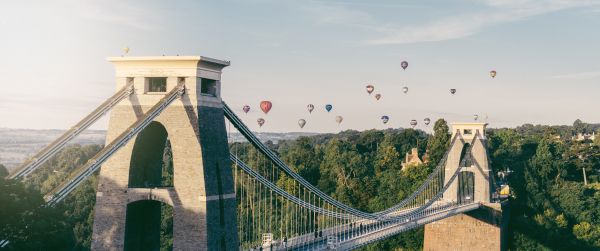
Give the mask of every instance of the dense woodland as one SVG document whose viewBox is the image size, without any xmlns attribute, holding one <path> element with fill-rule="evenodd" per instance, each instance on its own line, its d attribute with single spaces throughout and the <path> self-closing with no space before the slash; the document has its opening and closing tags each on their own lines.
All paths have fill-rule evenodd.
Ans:
<svg viewBox="0 0 600 251">
<path fill-rule="evenodd" d="M 504 181 L 512 187 L 513 195 L 510 199 L 509 250 L 600 250 L 600 138 L 595 142 L 579 142 L 570 139 L 573 134 L 597 132 L 599 126 L 583 123 L 578 120 L 571 126 L 556 126 L 526 125 L 509 129 L 492 129 L 487 131 L 489 152 L 494 172 L 511 170 L 510 175 Z M 345 131 L 338 134 L 325 134 L 268 144 L 288 164 L 306 179 L 335 198 L 354 207 L 369 211 L 378 211 L 394 204 L 410 194 L 424 179 L 442 157 L 448 146 L 450 137 L 446 121 L 440 120 L 435 123 L 435 136 L 417 130 L 407 129 L 370 130 L 361 132 Z M 55 207 L 44 207 L 42 195 L 64 179 L 73 168 L 83 163 L 101 149 L 99 145 L 84 146 L 74 145 L 65 149 L 25 182 L 0 178 L 0 240 L 11 240 L 6 250 L 86 250 L 90 248 L 96 181 L 95 175 L 89 179 L 65 200 Z M 423 227 L 363 248 L 367 250 L 421 250 L 423 243 Z M 428 149 L 431 162 L 427 165 L 416 166 L 404 171 L 399 170 L 405 153 L 417 146 L 421 155 Z M 161 236 L 164 250 L 170 249 L 169 234 L 170 219 L 164 218 Z M 251 155 L 251 148 L 245 142 L 235 146 L 246 148 L 246 154 Z M 165 154 L 162 165 L 169 165 L 169 154 Z M 6 170 L 0 165 L 0 177 L 6 176 Z M 584 185 L 584 171 L 589 185 Z"/>
</svg>

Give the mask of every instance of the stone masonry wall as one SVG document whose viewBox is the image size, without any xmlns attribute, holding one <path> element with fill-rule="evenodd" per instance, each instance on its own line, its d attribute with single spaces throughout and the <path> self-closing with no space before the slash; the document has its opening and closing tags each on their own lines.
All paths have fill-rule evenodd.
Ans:
<svg viewBox="0 0 600 251">
<path fill-rule="evenodd" d="M 456 215 L 439 221 L 425 225 L 424 251 L 445 251 L 449 250 L 456 251 L 499 251 L 505 249 L 503 229 L 506 227 L 503 218 L 505 217 L 502 212 L 495 209 L 484 207 L 483 209 L 479 209 L 469 213 Z"/>
</svg>

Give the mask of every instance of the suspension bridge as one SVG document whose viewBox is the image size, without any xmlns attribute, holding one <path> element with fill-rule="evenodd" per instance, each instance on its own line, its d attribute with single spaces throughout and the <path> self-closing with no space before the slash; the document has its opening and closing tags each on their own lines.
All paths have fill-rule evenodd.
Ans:
<svg viewBox="0 0 600 251">
<path fill-rule="evenodd" d="M 64 147 L 68 142 L 109 112 L 109 125 L 105 147 L 87 162 L 73 171 L 64 182 L 45 196 L 48 206 L 56 205 L 90 176 L 100 169 L 96 199 L 92 243 L 92 250 L 147 250 L 158 242 L 161 206 L 168 205 L 173 209 L 173 250 L 351 250 L 425 225 L 425 250 L 478 250 L 482 248 L 501 249 L 501 234 L 488 229 L 499 229 L 481 223 L 459 227 L 467 232 L 487 233 L 486 239 L 469 242 L 461 239 L 458 223 L 448 228 L 444 220 L 487 208 L 497 209 L 502 207 L 492 196 L 495 189 L 486 149 L 485 123 L 452 124 L 452 136 L 449 149 L 427 178 L 412 194 L 381 212 L 367 212 L 351 207 L 328 195 L 299 175 L 260 140 L 221 98 L 221 72 L 230 62 L 204 57 L 186 56 L 164 57 L 120 57 L 108 58 L 116 67 L 117 92 L 86 117 L 10 174 L 9 178 L 25 179 Z M 258 154 L 252 159 L 243 159 L 239 154 L 242 149 L 228 137 L 232 130 L 240 132 Z M 160 163 L 166 143 L 171 145 L 173 166 L 173 182 L 165 183 Z M 467 243 L 485 243 L 480 246 Z"/>
</svg>

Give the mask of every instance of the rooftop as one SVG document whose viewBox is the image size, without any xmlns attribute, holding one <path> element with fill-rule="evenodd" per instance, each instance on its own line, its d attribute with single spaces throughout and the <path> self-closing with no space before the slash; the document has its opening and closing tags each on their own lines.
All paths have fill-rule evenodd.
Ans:
<svg viewBox="0 0 600 251">
<path fill-rule="evenodd" d="M 230 61 L 221 60 L 203 56 L 151 56 L 137 57 L 121 56 L 119 57 L 108 57 L 107 60 L 111 62 L 132 62 L 155 61 L 200 61 L 212 63 L 224 66 L 230 66 Z"/>
</svg>

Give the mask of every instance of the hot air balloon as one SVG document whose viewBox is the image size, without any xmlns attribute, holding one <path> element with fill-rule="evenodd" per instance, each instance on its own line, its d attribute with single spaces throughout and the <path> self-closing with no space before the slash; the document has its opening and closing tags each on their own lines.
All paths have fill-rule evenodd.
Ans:
<svg viewBox="0 0 600 251">
<path fill-rule="evenodd" d="M 410 125 L 412 126 L 413 129 L 417 124 L 417 120 L 414 120 L 414 119 L 410 121 Z"/>
<path fill-rule="evenodd" d="M 325 107 L 325 109 L 328 111 L 326 112 L 330 112 L 332 110 L 333 106 L 331 104 L 327 104 Z"/>
<path fill-rule="evenodd" d="M 314 109 L 314 105 L 312 104 L 308 104 L 307 107 L 307 111 L 308 109 L 309 113 L 313 113 L 312 112 Z"/>
<path fill-rule="evenodd" d="M 475 115 L 474 113 L 473 118 L 476 122 L 478 119 L 478 115 L 476 114 Z"/>
<path fill-rule="evenodd" d="M 376 94 L 375 96 L 376 100 L 378 100 L 383 96 L 380 94 Z"/>
<path fill-rule="evenodd" d="M 401 67 L 403 68 L 404 71 L 408 66 L 408 62 L 406 61 L 402 61 L 401 63 Z"/>
<path fill-rule="evenodd" d="M 338 124 L 338 125 L 343 121 L 343 117 L 341 116 L 336 116 L 336 118 L 335 119 Z"/>
<path fill-rule="evenodd" d="M 493 71 L 490 71 L 490 75 L 492 78 L 496 78 L 495 77 L 497 73 L 495 70 L 491 70 Z"/>
<path fill-rule="evenodd" d="M 424 123 L 426 126 L 430 124 L 431 121 L 430 118 L 425 118 L 424 121 Z"/>
<path fill-rule="evenodd" d="M 456 89 L 450 89 L 450 93 L 453 94 L 457 93 L 456 92 Z"/>
<path fill-rule="evenodd" d="M 262 118 L 258 118 L 260 119 L 257 119 L 257 124 L 258 122 L 259 127 L 262 127 L 265 122 L 266 121 Z"/>
<path fill-rule="evenodd" d="M 270 111 L 272 107 L 272 103 L 269 101 L 261 101 L 260 103 L 260 107 L 262 111 L 266 114 Z"/>
<path fill-rule="evenodd" d="M 404 93 L 407 93 L 408 91 L 408 87 L 403 87 L 403 89 L 402 89 Z"/>
<path fill-rule="evenodd" d="M 369 95 L 374 91 L 374 86 L 369 84 L 369 85 L 366 86 L 366 89 Z"/>
<path fill-rule="evenodd" d="M 381 118 L 382 122 L 385 124 L 389 121 L 389 117 L 387 115 L 383 115 Z"/>
<path fill-rule="evenodd" d="M 299 119 L 298 122 L 298 126 L 299 124 L 300 128 L 303 128 L 305 126 L 306 122 L 307 121 L 303 119 Z"/>
<path fill-rule="evenodd" d="M 250 106 L 246 105 L 243 106 L 243 111 L 247 114 L 250 110 Z"/>
</svg>

